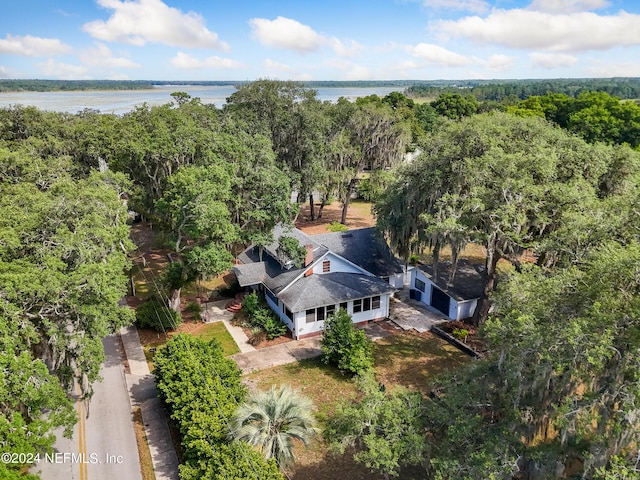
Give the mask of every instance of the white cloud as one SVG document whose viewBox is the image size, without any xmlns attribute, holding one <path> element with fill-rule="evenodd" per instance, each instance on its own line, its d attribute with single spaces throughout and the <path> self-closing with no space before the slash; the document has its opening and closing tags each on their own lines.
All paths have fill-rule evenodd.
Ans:
<svg viewBox="0 0 640 480">
<path fill-rule="evenodd" d="M 351 58 L 358 56 L 364 49 L 362 45 L 355 41 L 351 40 L 342 41 L 334 37 L 329 39 L 327 43 L 332 47 L 336 54 L 342 57 Z"/>
<path fill-rule="evenodd" d="M 556 13 L 560 14 L 565 13 L 570 13 L 595 10 L 607 7 L 611 3 L 607 0 L 534 0 L 528 8 L 530 10 L 551 13 Z"/>
<path fill-rule="evenodd" d="M 309 26 L 301 23 L 296 20 L 280 16 L 273 20 L 262 18 L 254 18 L 249 21 L 254 36 L 260 43 L 271 47 L 294 51 L 301 54 L 315 52 L 326 46 L 331 47 L 337 55 L 348 58 L 355 57 L 363 50 L 363 46 L 353 40 L 347 40 L 343 41 L 335 37 L 326 36 L 318 33 Z"/>
<path fill-rule="evenodd" d="M 0 39 L 0 54 L 10 54 L 34 57 L 56 55 L 67 53 L 71 51 L 71 47 L 62 43 L 59 39 L 51 38 L 42 38 L 29 35 L 23 36 L 15 36 L 7 34 L 5 39 Z"/>
<path fill-rule="evenodd" d="M 174 67 L 184 69 L 216 68 L 217 69 L 231 69 L 243 67 L 245 65 L 233 59 L 223 58 L 216 56 L 212 56 L 201 59 L 183 52 L 178 52 L 175 57 L 171 59 L 171 63 Z"/>
<path fill-rule="evenodd" d="M 423 0 L 423 5 L 426 7 L 437 9 L 458 10 L 467 11 L 480 14 L 485 13 L 489 8 L 488 2 L 481 0 Z"/>
<path fill-rule="evenodd" d="M 54 61 L 53 59 L 50 59 L 45 62 L 38 63 L 37 66 L 39 69 L 46 77 L 66 80 L 81 79 L 91 79 L 88 67 L 84 66 L 68 64 Z"/>
<path fill-rule="evenodd" d="M 493 72 L 504 72 L 509 70 L 516 64 L 517 58 L 512 56 L 508 56 L 503 54 L 494 54 L 486 60 L 479 58 L 474 58 L 475 63 Z"/>
<path fill-rule="evenodd" d="M 452 67 L 457 67 L 467 65 L 473 61 L 469 58 L 444 48 L 438 45 L 432 44 L 421 43 L 409 48 L 411 54 L 425 61 L 430 64 L 434 64 Z"/>
<path fill-rule="evenodd" d="M 279 16 L 274 20 L 270 20 L 262 18 L 255 18 L 248 21 L 251 27 L 254 35 L 262 44 L 277 48 L 292 50 L 302 53 L 306 53 L 317 51 L 325 42 L 324 37 L 316 32 L 310 27 L 295 20 Z"/>
<path fill-rule="evenodd" d="M 2 65 L 0 65 L 0 78 L 11 78 L 12 75 L 11 74 L 10 70 Z"/>
<path fill-rule="evenodd" d="M 577 57 L 565 54 L 545 53 L 535 52 L 529 55 L 530 58 L 534 67 L 539 68 L 550 69 L 574 66 L 578 61 Z"/>
<path fill-rule="evenodd" d="M 640 21 L 640 15 L 627 13 L 622 11 L 615 15 L 603 16 L 588 12 L 559 15 L 520 9 L 496 10 L 485 18 L 474 16 L 452 21 L 441 21 L 435 24 L 435 29 L 443 34 L 464 37 L 474 42 L 485 44 L 491 43 L 513 48 L 542 50 L 562 52 L 576 52 L 592 50 L 604 50 L 619 46 L 640 45 L 640 29 L 636 28 Z"/>
<path fill-rule="evenodd" d="M 84 65 L 95 66 L 101 66 L 113 68 L 139 68 L 140 65 L 125 57 L 114 57 L 110 49 L 105 45 L 95 41 L 95 47 L 87 49 L 80 54 L 80 59 Z"/>
<path fill-rule="evenodd" d="M 97 20 L 83 25 L 83 30 L 95 38 L 106 41 L 127 43 L 132 45 L 143 46 L 148 42 L 188 48 L 211 48 L 226 51 L 230 48 L 226 43 L 219 40 L 217 34 L 207 29 L 204 18 L 199 14 L 192 12 L 184 13 L 177 9 L 168 6 L 160 0 L 134 0 L 130 1 L 108 0 L 97 0 L 100 6 L 115 11 L 107 21 Z"/>
</svg>

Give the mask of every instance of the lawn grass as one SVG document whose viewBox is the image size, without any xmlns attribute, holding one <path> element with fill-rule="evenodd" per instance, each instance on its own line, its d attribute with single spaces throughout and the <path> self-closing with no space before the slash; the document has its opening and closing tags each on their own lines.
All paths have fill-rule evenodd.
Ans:
<svg viewBox="0 0 640 480">
<path fill-rule="evenodd" d="M 401 332 L 375 342 L 375 372 L 377 380 L 389 387 L 403 386 L 413 390 L 419 391 L 426 396 L 430 388 L 430 381 L 439 374 L 459 368 L 470 360 L 470 358 L 447 342 L 428 332 L 419 335 L 417 334 Z"/>
<path fill-rule="evenodd" d="M 471 359 L 435 335 L 427 333 L 421 335 L 401 332 L 376 342 L 375 347 L 375 377 L 388 388 L 403 386 L 427 394 L 429 390 L 429 382 L 437 375 L 445 371 L 459 368 Z M 355 400 L 358 395 L 356 387 L 350 376 L 342 373 L 333 367 L 323 364 L 320 359 L 312 359 L 251 373 L 245 377 L 248 384 L 263 391 L 274 385 L 287 384 L 312 399 L 318 410 L 317 415 L 321 429 L 326 418 L 333 413 L 338 403 L 343 400 Z M 335 456 L 330 453 L 327 446 L 320 435 L 308 448 L 297 444 L 294 452 L 297 460 L 295 466 L 287 473 L 292 480 L 322 480 L 330 478 L 348 478 L 349 480 L 382 479 L 382 475 L 376 475 L 363 466 L 354 462 L 351 455 Z"/>
<path fill-rule="evenodd" d="M 221 344 L 225 357 L 240 352 L 240 349 L 230 334 L 222 321 L 206 324 L 194 331 L 193 335 L 207 341 L 215 339 Z"/>
<path fill-rule="evenodd" d="M 140 460 L 140 465 L 142 480 L 155 480 L 155 473 L 144 426 L 140 407 L 136 406 L 133 410 L 133 421 L 135 434 L 138 448 L 138 452 Z"/>
<path fill-rule="evenodd" d="M 149 370 L 152 374 L 154 367 L 154 361 L 153 361 L 156 351 L 162 347 L 166 342 L 165 338 L 156 342 L 142 344 L 143 352 L 148 365 Z"/>
</svg>

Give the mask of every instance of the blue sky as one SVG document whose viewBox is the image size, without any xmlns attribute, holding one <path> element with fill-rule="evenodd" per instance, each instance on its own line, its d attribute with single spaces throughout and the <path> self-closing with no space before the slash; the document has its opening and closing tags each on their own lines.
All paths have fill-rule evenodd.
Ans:
<svg viewBox="0 0 640 480">
<path fill-rule="evenodd" d="M 350 0 L 299 1 L 281 0 L 260 1 L 230 0 L 3 0 L 0 21 L 0 78 L 198 80 L 253 80 L 259 78 L 306 80 L 470 79 L 640 76 L 640 2 L 633 0 Z"/>
</svg>

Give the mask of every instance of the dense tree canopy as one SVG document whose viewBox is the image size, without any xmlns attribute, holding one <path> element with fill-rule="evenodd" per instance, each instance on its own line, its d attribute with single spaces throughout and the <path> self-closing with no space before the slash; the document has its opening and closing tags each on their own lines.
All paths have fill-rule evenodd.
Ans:
<svg viewBox="0 0 640 480">
<path fill-rule="evenodd" d="M 579 135 L 589 142 L 601 142 L 609 144 L 626 144 L 636 148 L 640 146 L 640 106 L 633 102 L 621 100 L 604 92 L 582 92 L 575 98 L 560 94 L 551 94 L 531 97 L 508 109 L 520 115 L 536 115 L 544 117 L 564 128 Z"/>
<path fill-rule="evenodd" d="M 376 206 L 379 226 L 386 232 L 393 248 L 406 259 L 414 250 L 428 246 L 433 247 L 435 268 L 438 261 L 440 248 L 444 245 L 452 246 L 454 263 L 465 244 L 470 241 L 483 244 L 488 252 L 484 271 L 485 293 L 476 312 L 476 321 L 482 322 L 488 314 L 490 303 L 488 298 L 494 287 L 497 261 L 503 257 L 519 265 L 519 255 L 525 249 L 536 249 L 541 262 L 551 263 L 574 252 L 565 243 L 574 243 L 583 223 L 592 224 L 593 215 L 604 214 L 622 197 L 604 186 L 611 177 L 621 178 L 615 183 L 630 182 L 627 189 L 631 196 L 637 195 L 637 176 L 632 167 L 625 172 L 617 167 L 621 159 L 631 165 L 638 165 L 633 153 L 617 149 L 590 145 L 537 118 L 517 118 L 507 114 L 495 113 L 475 116 L 447 126 L 432 136 L 424 146 L 424 153 L 401 170 L 399 180 L 392 185 Z M 594 235 L 588 242 L 597 242 L 607 236 Z M 575 230 L 564 230 L 565 222 L 571 222 Z M 590 211 L 584 211 L 584 205 L 590 205 Z"/>
<path fill-rule="evenodd" d="M 638 340 L 640 240 L 640 158 L 634 149 L 640 145 L 638 105 L 601 93 L 570 91 L 531 98 L 510 109 L 521 117 L 497 112 L 475 115 L 475 111 L 494 108 L 461 94 L 459 86 L 431 103 L 418 104 L 400 93 L 323 104 L 304 84 L 263 80 L 241 86 L 222 111 L 180 91 L 164 106 L 143 105 L 122 117 L 86 110 L 73 116 L 18 106 L 0 110 L 0 356 L 0 367 L 6 374 L 0 385 L 0 452 L 43 452 L 53 444 L 53 428 L 71 429 L 75 415 L 66 390 L 75 379 L 88 398 L 103 358 L 101 338 L 133 320 L 130 310 L 117 306 L 124 292 L 129 250 L 126 204 L 155 222 L 171 237 L 176 255 L 167 276 L 174 289 L 196 277 L 219 273 L 229 266 L 234 250 L 249 243 L 268 245 L 274 224 L 291 221 L 299 209 L 290 201 L 293 188 L 304 201 L 318 192 L 324 202 L 335 195 L 343 203 L 343 223 L 357 183 L 375 199 L 379 225 L 401 257 L 431 246 L 436 264 L 443 246 L 452 246 L 454 264 L 467 241 L 485 246 L 484 291 L 476 322 L 489 318 L 482 330 L 489 348 L 485 358 L 436 382 L 429 400 L 407 391 L 387 392 L 373 380 L 363 383 L 361 402 L 342 404 L 326 433 L 336 450 L 355 452 L 355 459 L 387 475 L 398 475 L 406 465 L 424 467 L 426 479 L 541 478 L 575 474 L 594 479 L 634 478 L 638 471 L 630 454 L 638 442 Z M 158 386 L 181 430 L 186 456 L 181 478 L 281 478 L 276 465 L 242 442 L 227 442 L 229 419 L 247 396 L 236 366 L 222 355 L 219 345 L 179 336 L 157 355 Z M 372 367 L 371 347 L 347 319 L 327 324 L 327 340 L 344 325 L 344 337 L 322 342 L 327 359 L 347 371 L 358 372 Z M 418 155 L 395 170 L 407 149 L 419 145 Z M 496 265 L 506 259 L 516 268 L 498 278 Z M 520 254 L 528 249 L 538 266 L 523 264 Z M 0 466 L 0 477 L 17 477 L 19 470 Z M 293 243 L 287 257 L 295 260 L 303 251 Z M 496 95 L 507 96 L 516 90 L 495 85 Z"/>
<path fill-rule="evenodd" d="M 591 478 L 595 470 L 605 466 L 612 455 L 633 455 L 631 449 L 636 444 L 640 428 L 638 421 L 639 390 L 637 370 L 640 348 L 638 343 L 639 295 L 638 269 L 640 251 L 637 242 L 625 247 L 611 242 L 592 252 L 582 266 L 559 269 L 550 274 L 537 267 L 528 267 L 521 273 L 515 273 L 501 288 L 496 300 L 496 310 L 486 329 L 490 352 L 486 358 L 438 385 L 436 398 L 427 404 L 426 414 L 431 467 L 436 478 L 485 478 L 537 474 L 544 478 L 554 478 L 564 472 L 584 473 L 584 478 Z"/>
<path fill-rule="evenodd" d="M 52 429 L 62 425 L 70 435 L 76 414 L 65 390 L 77 380 L 84 396 L 90 397 L 104 354 L 101 339 L 132 320 L 131 310 L 117 305 L 126 291 L 127 254 L 131 247 L 126 223 L 127 213 L 120 196 L 129 184 L 122 175 L 92 172 L 87 176 L 82 176 L 68 157 L 43 158 L 14 145 L 12 152 L 0 146 L 0 266 L 0 363 L 5 374 L 0 385 L 0 449 L 4 452 L 44 453 L 53 443 Z"/>
</svg>

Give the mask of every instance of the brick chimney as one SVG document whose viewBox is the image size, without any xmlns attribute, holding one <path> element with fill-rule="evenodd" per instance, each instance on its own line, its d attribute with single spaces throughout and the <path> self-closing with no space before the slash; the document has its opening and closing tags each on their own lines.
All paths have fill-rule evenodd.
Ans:
<svg viewBox="0 0 640 480">
<path fill-rule="evenodd" d="M 304 267 L 308 266 L 309 265 L 313 262 L 313 246 L 314 245 L 309 244 L 305 245 L 306 253 L 306 254 L 304 262 Z"/>
</svg>

